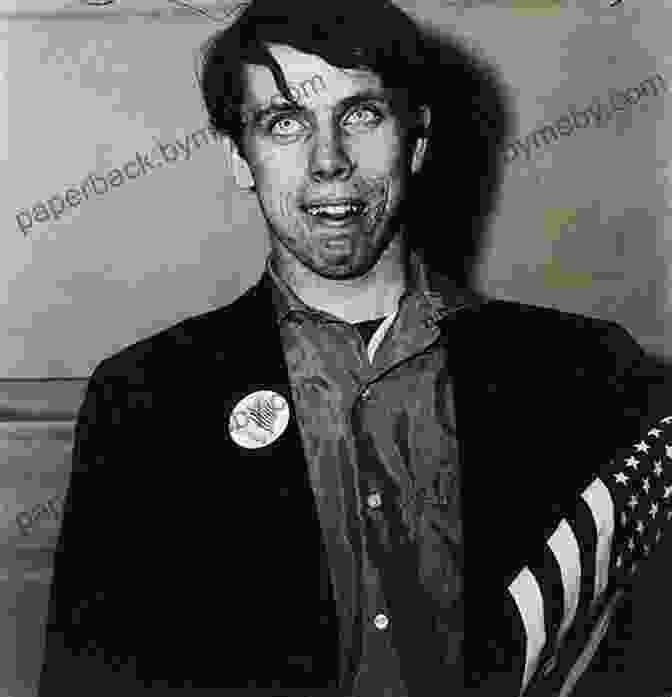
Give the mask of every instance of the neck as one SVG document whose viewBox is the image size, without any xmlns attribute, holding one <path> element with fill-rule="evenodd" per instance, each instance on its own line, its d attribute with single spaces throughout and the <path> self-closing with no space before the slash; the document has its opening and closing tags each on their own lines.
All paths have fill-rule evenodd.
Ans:
<svg viewBox="0 0 672 697">
<path fill-rule="evenodd" d="M 303 265 L 280 245 L 273 245 L 272 262 L 274 270 L 301 300 L 309 306 L 333 315 L 349 323 L 371 320 L 388 315 L 395 311 L 399 300 L 406 289 L 406 274 L 405 270 L 403 237 L 401 233 L 394 238 L 373 268 L 359 278 L 343 280 L 323 278 Z"/>
</svg>

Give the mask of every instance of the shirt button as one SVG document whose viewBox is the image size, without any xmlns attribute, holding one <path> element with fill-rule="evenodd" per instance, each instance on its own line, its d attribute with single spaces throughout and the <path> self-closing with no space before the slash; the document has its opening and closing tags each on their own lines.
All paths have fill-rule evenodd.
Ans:
<svg viewBox="0 0 672 697">
<path fill-rule="evenodd" d="M 386 629 L 389 623 L 389 619 L 386 615 L 381 613 L 376 615 L 374 619 L 374 623 L 377 628 L 381 630 Z"/>
<path fill-rule="evenodd" d="M 369 508 L 377 508 L 381 506 L 382 502 L 381 497 L 379 493 L 375 493 L 368 496 L 367 501 Z"/>
<path fill-rule="evenodd" d="M 361 396 L 363 401 L 368 401 L 372 398 L 372 394 L 371 390 L 368 387 L 363 391 Z"/>
</svg>

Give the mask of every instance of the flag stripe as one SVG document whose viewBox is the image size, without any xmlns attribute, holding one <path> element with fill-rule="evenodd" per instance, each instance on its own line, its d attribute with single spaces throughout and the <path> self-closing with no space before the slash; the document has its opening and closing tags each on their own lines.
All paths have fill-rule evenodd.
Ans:
<svg viewBox="0 0 672 697">
<path fill-rule="evenodd" d="M 592 604 L 595 586 L 596 557 L 597 545 L 597 531 L 594 518 L 591 509 L 583 498 L 579 498 L 573 517 L 569 519 L 570 524 L 579 543 L 581 558 L 581 574 L 579 600 L 576 617 L 581 618 L 581 622 L 588 618 Z M 577 631 L 583 631 L 584 626 L 576 626 Z"/>
<path fill-rule="evenodd" d="M 607 488 L 600 478 L 596 478 L 581 495 L 589 507 L 593 516 L 597 532 L 596 555 L 596 567 L 594 591 L 592 600 L 593 606 L 605 590 L 608 582 L 608 575 L 610 564 L 610 555 L 615 525 L 615 513 L 614 502 Z"/>
<path fill-rule="evenodd" d="M 539 585 L 544 602 L 544 622 L 547 641 L 540 658 L 540 664 L 544 664 L 556 653 L 556 639 L 564 616 L 564 588 L 561 573 L 561 568 L 555 555 L 546 543 L 544 544 L 538 557 L 533 557 L 528 565 Z"/>
<path fill-rule="evenodd" d="M 580 553 L 578 543 L 574 534 L 566 519 L 562 519 L 547 543 L 557 559 L 561 572 L 562 581 L 564 589 L 564 614 L 557 639 L 561 643 L 575 617 L 579 599 L 579 581 L 581 572 Z"/>
<path fill-rule="evenodd" d="M 496 619 L 493 623 L 494 635 L 498 637 L 497 689 L 486 694 L 514 696 L 522 691 L 523 677 L 525 672 L 526 638 L 526 631 L 520 608 L 510 591 L 505 594 L 503 613 L 500 624 Z"/>
<path fill-rule="evenodd" d="M 526 635 L 526 654 L 522 685 L 520 695 L 527 686 L 537 667 L 540 655 L 546 641 L 544 618 L 544 603 L 540 588 L 534 576 L 526 565 L 510 585 L 509 590 L 517 605 L 524 624 Z"/>
</svg>

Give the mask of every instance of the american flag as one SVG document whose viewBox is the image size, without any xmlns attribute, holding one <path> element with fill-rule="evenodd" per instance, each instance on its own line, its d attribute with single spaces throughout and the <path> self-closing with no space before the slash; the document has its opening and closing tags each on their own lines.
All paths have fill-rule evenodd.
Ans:
<svg viewBox="0 0 672 697">
<path fill-rule="evenodd" d="M 576 508 L 562 519 L 536 558 L 524 567 L 509 586 L 506 600 L 509 612 L 521 635 L 520 646 L 524 648 L 517 670 L 520 697 L 524 695 L 535 673 L 553 661 L 573 625 L 605 612 L 602 603 L 608 583 L 613 580 L 619 589 L 626 587 L 643 563 L 654 551 L 665 533 L 672 529 L 672 415 L 656 421 L 633 446 L 621 449 L 614 458 L 598 470 L 598 475 L 580 495 Z M 592 658 L 607 626 L 599 626 L 587 642 L 595 644 L 589 656 L 587 649 L 574 667 L 559 697 L 570 694 L 571 688 Z"/>
</svg>

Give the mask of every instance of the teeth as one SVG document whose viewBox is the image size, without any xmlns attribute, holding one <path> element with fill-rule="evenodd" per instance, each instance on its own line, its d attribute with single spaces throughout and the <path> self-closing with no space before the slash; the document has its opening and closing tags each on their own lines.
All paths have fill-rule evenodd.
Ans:
<svg viewBox="0 0 672 697">
<path fill-rule="evenodd" d="M 309 213 L 313 215 L 324 214 L 324 213 L 332 215 L 343 215 L 349 213 L 359 213 L 363 208 L 363 204 L 340 204 L 336 205 L 312 206 L 307 209 Z"/>
</svg>

